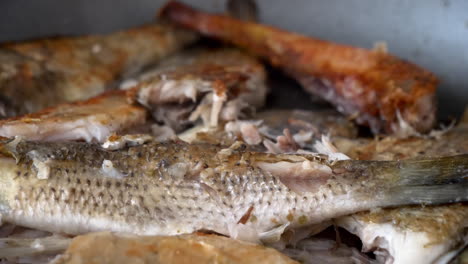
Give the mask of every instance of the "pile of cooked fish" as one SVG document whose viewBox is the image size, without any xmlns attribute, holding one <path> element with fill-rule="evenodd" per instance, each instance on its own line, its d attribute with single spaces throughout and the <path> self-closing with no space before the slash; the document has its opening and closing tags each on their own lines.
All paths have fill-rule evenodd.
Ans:
<svg viewBox="0 0 468 264">
<path fill-rule="evenodd" d="M 337 44 L 293 33 L 229 15 L 208 14 L 172 0 L 158 12 L 158 20 L 151 24 L 107 35 L 46 39 L 0 45 L 0 263 L 392 263 L 466 263 L 468 236 L 468 113 L 457 122 L 442 128 L 436 123 L 436 77 L 429 71 L 391 55 L 383 48 L 371 50 Z M 325 110 L 267 108 L 271 82 L 265 64 L 281 70 L 301 85 L 305 92 L 330 104 Z"/>
</svg>

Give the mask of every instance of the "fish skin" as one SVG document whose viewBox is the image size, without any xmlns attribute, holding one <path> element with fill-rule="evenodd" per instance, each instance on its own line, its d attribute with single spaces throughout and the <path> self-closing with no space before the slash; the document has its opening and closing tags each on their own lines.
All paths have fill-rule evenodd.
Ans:
<svg viewBox="0 0 468 264">
<path fill-rule="evenodd" d="M 432 73 L 416 65 L 381 51 L 373 51 L 355 47 L 333 43 L 250 22 L 238 20 L 227 16 L 210 14 L 196 10 L 180 2 L 171 1 L 160 12 L 161 16 L 181 25 L 194 30 L 204 35 L 226 41 L 247 49 L 254 54 L 268 59 L 270 63 L 281 68 L 303 85 L 304 89 L 325 99 L 333 104 L 342 112 L 350 116 L 354 116 L 357 123 L 369 126 L 374 133 L 384 132 L 391 133 L 396 132 L 401 129 L 398 120 L 398 112 L 403 119 L 419 132 L 426 132 L 433 127 L 435 120 L 435 93 L 438 80 Z"/>
<path fill-rule="evenodd" d="M 24 140 L 45 141 L 84 140 L 88 142 L 104 142 L 107 137 L 113 133 L 122 133 L 136 127 L 142 127 L 152 122 L 145 117 L 150 116 L 147 112 L 154 114 L 155 119 L 177 130 L 195 122 L 189 114 L 198 106 L 204 106 L 204 98 L 216 92 L 227 94 L 226 101 L 221 103 L 219 118 L 223 120 L 237 118 L 240 111 L 247 106 L 258 108 L 264 104 L 267 89 L 266 84 L 266 76 L 263 66 L 254 58 L 232 48 L 210 49 L 198 48 L 185 51 L 164 59 L 158 64 L 139 75 L 137 80 L 133 80 L 133 85 L 125 90 L 115 90 L 107 91 L 89 99 L 56 105 L 31 114 L 0 120 L 0 136 L 8 137 L 21 136 Z"/>
<path fill-rule="evenodd" d="M 118 133 L 135 127 L 145 125 L 147 114 L 145 107 L 129 103 L 126 91 L 112 90 L 87 100 L 61 104 L 27 115 L 0 120 L 0 136 L 7 137 L 12 137 L 19 136 L 26 140 L 37 141 L 60 141 L 83 140 L 90 142 L 103 142 L 113 133 Z"/>
<path fill-rule="evenodd" d="M 225 149 L 207 144 L 189 144 L 182 142 L 158 143 L 154 142 L 113 151 L 105 150 L 98 145 L 78 142 L 56 143 L 23 142 L 10 145 L 4 141 L 1 148 L 0 199 L 0 212 L 4 221 L 24 226 L 48 231 L 75 234 L 105 230 L 143 235 L 173 235 L 203 230 L 208 230 L 246 240 L 258 239 L 262 234 L 280 227 L 294 228 L 377 207 L 426 203 L 443 203 L 468 200 L 466 177 L 468 169 L 468 156 L 457 156 L 438 159 L 402 162 L 376 162 L 348 160 L 329 162 L 325 156 L 309 155 L 278 155 L 244 151 L 242 147 Z M 103 162 L 112 164 L 111 173 L 103 168 Z M 442 174 L 427 173 L 439 169 Z M 246 224 L 239 224 L 241 219 L 247 219 Z M 423 181 L 419 174 L 427 175 Z"/>
<path fill-rule="evenodd" d="M 8 117 L 30 113 L 61 103 L 86 99 L 101 93 L 121 78 L 139 71 L 143 68 L 195 41 L 197 37 L 193 32 L 189 32 L 168 24 L 154 23 L 123 31 L 117 32 L 106 35 L 95 35 L 75 37 L 67 37 L 43 39 L 25 42 L 4 44 L 0 45 L 0 92 L 2 96 L 0 101 L 2 109 L 0 117 Z"/>
<path fill-rule="evenodd" d="M 466 244 L 466 227 L 468 227 L 468 204 L 460 204 L 433 206 L 416 206 L 385 209 L 368 212 L 363 212 L 349 216 L 338 218 L 335 222 L 349 231 L 359 236 L 363 243 L 366 251 L 380 251 L 383 262 L 396 264 L 416 262 L 421 263 L 434 263 L 446 254 Z M 355 159 L 368 160 L 400 160 L 430 158 L 434 158 L 453 155 L 468 154 L 468 110 L 467 110 L 458 125 L 444 131 L 434 131 L 432 136 L 419 137 L 415 136 L 407 138 L 387 137 L 381 139 L 369 140 L 365 139 L 353 140 L 335 138 L 334 142 L 338 150 Z"/>
</svg>

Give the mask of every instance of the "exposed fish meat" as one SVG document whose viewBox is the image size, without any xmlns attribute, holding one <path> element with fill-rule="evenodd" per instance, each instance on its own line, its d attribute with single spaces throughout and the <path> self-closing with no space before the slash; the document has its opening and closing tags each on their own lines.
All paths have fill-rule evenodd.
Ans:
<svg viewBox="0 0 468 264">
<path fill-rule="evenodd" d="M 413 263 L 434 263 L 441 259 L 448 253 L 459 248 L 466 246 L 466 232 L 465 230 L 468 225 L 468 206 L 459 204 L 440 206 L 428 207 L 408 207 L 393 209 L 378 210 L 368 213 L 360 213 L 338 219 L 336 223 L 359 237 L 363 243 L 363 251 L 368 252 L 374 252 L 379 263 L 394 264 Z"/>
<path fill-rule="evenodd" d="M 178 54 L 164 60 L 153 68 L 139 77 L 134 88 L 129 88 L 130 98 L 149 108 L 158 121 L 162 121 L 176 130 L 181 131 L 185 124 L 195 121 L 200 118 L 209 126 L 217 126 L 220 120 L 234 120 L 240 117 L 244 108 L 258 108 L 264 105 L 267 90 L 265 70 L 258 60 L 238 50 L 226 48 L 216 49 L 196 48 Z"/>
<path fill-rule="evenodd" d="M 97 95 L 109 88 L 122 77 L 132 74 L 191 43 L 197 39 L 195 34 L 168 24 L 159 24 L 155 23 L 124 31 L 103 35 L 44 39 L 21 43 L 3 44 L 0 48 L 0 113 L 0 117 L 9 117 L 34 112 L 61 103 L 86 99 Z"/>
<path fill-rule="evenodd" d="M 382 263 L 433 263 L 438 261 L 444 264 L 442 260 L 446 255 L 463 247 L 468 243 L 466 231 L 468 224 L 468 207 L 465 203 L 447 206 L 411 207 L 378 210 L 367 213 L 361 213 L 339 219 L 335 222 L 361 238 L 365 251 L 374 251 Z M 462 119 L 459 125 L 434 137 L 413 137 L 404 139 L 392 137 L 388 137 L 378 140 L 334 140 L 339 149 L 353 158 L 376 160 L 398 160 L 416 158 L 436 157 L 468 153 L 468 120 Z"/>
<path fill-rule="evenodd" d="M 378 50 L 374 51 L 329 42 L 246 21 L 241 21 L 227 16 L 210 14 L 198 11 L 182 3 L 175 1 L 171 1 L 160 11 L 163 17 L 207 36 L 213 37 L 229 42 L 247 49 L 253 53 L 268 59 L 274 66 L 278 66 L 300 82 L 307 91 L 318 95 L 335 105 L 339 111 L 354 117 L 359 124 L 368 125 L 376 133 L 383 131 L 393 133 L 402 128 L 396 114 L 400 113 L 403 120 L 417 131 L 426 132 L 431 129 L 435 121 L 435 92 L 438 81 L 432 73 L 416 65 L 386 53 Z"/>
<path fill-rule="evenodd" d="M 147 112 L 152 112 L 158 121 L 164 121 L 169 127 L 165 128 L 166 137 L 170 131 L 170 125 L 176 129 L 190 123 L 191 114 L 202 112 L 205 102 L 209 122 L 214 119 L 212 125 L 216 125 L 218 117 L 225 120 L 237 119 L 242 109 L 236 106 L 251 107 L 259 107 L 263 105 L 266 94 L 265 75 L 263 68 L 257 61 L 238 51 L 231 49 L 224 49 L 215 51 L 198 49 L 180 54 L 166 60 L 151 70 L 141 75 L 139 80 L 129 89 L 125 91 L 111 91 L 87 100 L 58 105 L 35 113 L 0 121 L 0 136 L 9 137 L 20 136 L 28 140 L 49 141 L 84 140 L 90 142 L 104 142 L 112 133 L 120 133 L 135 127 L 150 124 L 147 120 Z M 226 95 L 226 102 L 214 102 L 206 103 L 203 97 L 215 98 L 218 92 Z"/>
<path fill-rule="evenodd" d="M 283 134 L 283 130 L 287 128 L 293 135 L 299 133 L 300 131 L 311 132 L 314 139 L 320 139 L 322 135 L 328 135 L 333 138 L 335 137 L 354 138 L 357 136 L 357 128 L 350 120 L 340 115 L 338 112 L 330 110 L 318 110 L 314 111 L 310 110 L 273 110 L 262 111 L 255 115 L 255 119 L 262 120 L 268 130 L 266 131 L 271 139 Z"/>
<path fill-rule="evenodd" d="M 322 222 L 333 218 L 379 207 L 398 206 L 408 204 L 435 204 L 467 201 L 468 197 L 467 186 L 468 156 L 464 155 L 425 160 L 391 161 L 366 161 L 344 160 L 330 162 L 324 156 L 310 155 L 275 155 L 256 152 L 244 151 L 242 144 L 229 148 L 222 148 L 205 144 L 189 144 L 181 142 L 156 143 L 152 142 L 111 151 L 94 144 L 75 142 L 60 143 L 18 142 L 11 145 L 5 142 L 1 146 L 2 152 L 0 182 L 0 212 L 3 221 L 46 231 L 73 234 L 105 230 L 146 235 L 173 235 L 193 232 L 199 230 L 209 230 L 244 240 L 277 239 L 284 230 Z"/>
<path fill-rule="evenodd" d="M 28 140 L 41 141 L 57 141 L 84 140 L 88 142 L 104 142 L 111 134 L 121 132 L 146 123 L 147 111 L 144 107 L 130 104 L 125 91 L 109 91 L 99 96 L 83 101 L 61 104 L 35 113 L 0 121 L 0 136 L 7 137 L 11 137 L 18 136 Z"/>
<path fill-rule="evenodd" d="M 271 153 L 288 153 L 300 151 L 315 151 L 314 144 L 314 140 L 321 140 L 324 134 L 333 138 L 338 137 L 351 139 L 357 137 L 357 129 L 354 124 L 334 111 L 324 110 L 317 111 L 299 110 L 265 110 L 250 116 L 254 120 L 238 120 L 227 122 L 224 127 L 210 128 L 202 126 L 197 126 L 184 132 L 179 134 L 179 138 L 187 142 L 194 143 L 199 143 L 220 144 L 224 146 L 229 146 L 239 140 L 247 143 L 248 149 L 260 151 L 264 151 L 268 150 Z"/>
</svg>

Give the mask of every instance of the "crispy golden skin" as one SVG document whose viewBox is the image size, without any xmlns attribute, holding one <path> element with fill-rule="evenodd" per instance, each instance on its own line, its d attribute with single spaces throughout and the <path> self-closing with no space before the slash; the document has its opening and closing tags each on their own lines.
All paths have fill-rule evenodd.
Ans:
<svg viewBox="0 0 468 264">
<path fill-rule="evenodd" d="M 380 237 L 379 242 L 375 242 L 373 246 L 385 248 L 399 258 L 415 255 L 425 255 L 424 263 L 431 263 L 442 255 L 463 245 L 466 227 L 468 226 L 468 204 L 459 204 L 436 206 L 416 206 L 377 210 L 369 212 L 362 212 L 351 216 L 338 219 L 338 224 L 359 235 L 364 245 L 373 244 L 372 240 L 379 229 L 384 230 L 394 230 L 395 234 L 387 231 L 388 237 Z M 386 137 L 382 139 L 363 139 L 359 140 L 335 139 L 335 144 L 339 150 L 355 159 L 368 160 L 397 160 L 418 159 L 430 157 L 438 157 L 468 153 L 468 110 L 457 126 L 445 132 L 433 133 L 432 137 L 414 137 L 406 138 Z M 405 242 L 413 247 L 409 250 L 406 244 L 388 243 L 384 242 L 392 240 L 399 241 L 395 237 L 405 235 Z M 427 256 L 430 252 L 431 256 Z"/>
<path fill-rule="evenodd" d="M 99 263 L 170 263 L 174 264 L 181 263 L 273 263 L 279 264 L 284 263 L 292 264 L 296 262 L 276 250 L 262 246 L 239 241 L 224 237 L 213 235 L 205 235 L 200 233 L 178 236 L 165 236 L 125 237 L 106 232 L 102 233 L 93 233 L 75 238 L 67 250 L 56 262 L 61 264 L 84 263 L 94 262 Z"/>
<path fill-rule="evenodd" d="M 124 76 L 134 73 L 168 55 L 173 53 L 196 40 L 196 34 L 167 24 L 155 23 L 127 30 L 106 35 L 98 35 L 41 39 L 27 42 L 4 44 L 0 46 L 0 117 L 9 117 L 34 112 L 61 103 L 86 99 L 95 96 L 112 87 L 114 83 Z"/>
<path fill-rule="evenodd" d="M 142 125 L 146 122 L 147 114 L 146 109 L 141 106 L 130 104 L 125 91 L 109 91 L 87 100 L 61 104 L 53 107 L 50 107 L 38 112 L 8 119 L 0 120 L 0 136 L 9 137 L 20 136 L 29 140 L 45 141 L 84 140 L 89 142 L 92 141 L 102 142 L 111 134 Z"/>
<path fill-rule="evenodd" d="M 355 47 L 333 43 L 250 22 L 244 22 L 226 16 L 203 13 L 176 1 L 171 1 L 162 10 L 160 15 L 174 22 L 197 31 L 205 35 L 223 40 L 245 48 L 257 55 L 267 58 L 273 65 L 280 67 L 302 84 L 306 90 L 320 96 L 334 104 L 340 111 L 354 117 L 359 124 L 368 125 L 375 133 L 384 131 L 390 133 L 399 130 L 398 111 L 402 118 L 417 130 L 423 132 L 427 131 L 432 127 L 435 120 L 435 106 L 434 101 L 437 79 L 432 73 L 416 65 L 380 51 L 372 51 Z"/>
</svg>

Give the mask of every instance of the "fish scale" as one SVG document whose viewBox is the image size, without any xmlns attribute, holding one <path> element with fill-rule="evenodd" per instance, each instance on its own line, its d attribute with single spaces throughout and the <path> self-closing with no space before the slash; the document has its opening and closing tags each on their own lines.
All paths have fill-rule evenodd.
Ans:
<svg viewBox="0 0 468 264">
<path fill-rule="evenodd" d="M 431 160 L 400 162 L 373 162 L 348 160 L 328 161 L 325 156 L 307 155 L 276 155 L 246 151 L 237 143 L 228 149 L 206 144 L 189 144 L 181 142 L 156 143 L 152 142 L 116 150 L 107 150 L 96 144 L 82 143 L 48 143 L 6 141 L 0 144 L 0 165 L 3 169 L 0 173 L 0 212 L 4 221 L 48 231 L 75 234 L 104 230 L 145 235 L 172 235 L 200 230 L 207 230 L 244 239 L 261 238 L 266 232 L 283 227 L 293 228 L 322 222 L 335 217 L 378 207 L 425 203 L 444 203 L 468 199 L 466 176 L 468 157 L 463 155 Z M 445 173 L 441 175 L 428 174 L 425 168 L 430 169 L 438 168 Z M 424 188 L 435 188 L 441 189 L 428 196 Z M 427 175 L 424 181 L 418 180 L 422 174 Z"/>
</svg>

